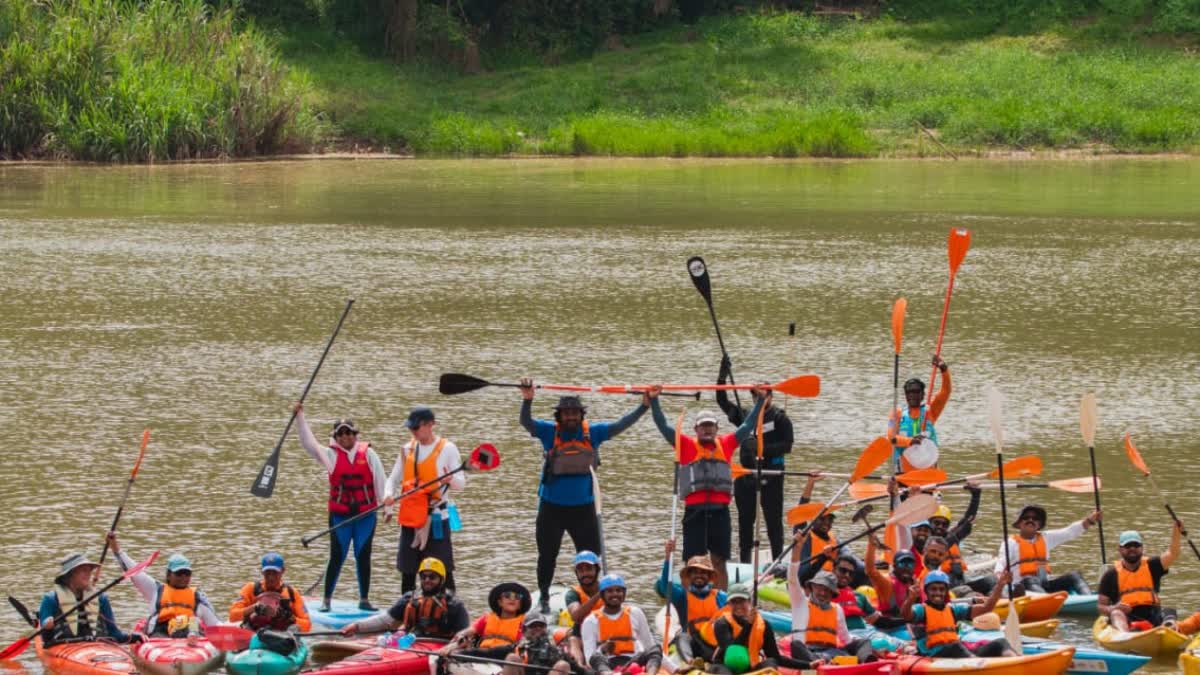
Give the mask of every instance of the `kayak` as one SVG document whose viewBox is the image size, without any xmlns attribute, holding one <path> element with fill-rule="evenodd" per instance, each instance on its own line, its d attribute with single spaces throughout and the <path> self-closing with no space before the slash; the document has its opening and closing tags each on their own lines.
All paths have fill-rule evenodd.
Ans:
<svg viewBox="0 0 1200 675">
<path fill-rule="evenodd" d="M 310 660 L 314 663 L 320 665 L 340 660 L 359 653 L 373 647 L 378 646 L 376 637 L 359 637 L 347 639 L 331 639 L 315 641 L 310 644 Z"/>
<path fill-rule="evenodd" d="M 1181 671 L 1186 675 L 1200 675 L 1200 648 L 1200 635 L 1189 643 L 1184 652 L 1180 654 L 1178 664 Z"/>
<path fill-rule="evenodd" d="M 290 675 L 299 671 L 306 661 L 309 653 L 307 645 L 301 640 L 293 652 L 285 655 L 261 647 L 261 643 L 257 635 L 251 639 L 249 648 L 240 652 L 228 654 L 226 660 L 226 670 L 234 675 Z"/>
<path fill-rule="evenodd" d="M 1146 656 L 1105 651 L 1100 649 L 1076 647 L 1075 653 L 1067 673 L 1107 673 L 1111 675 L 1130 675 L 1152 659 Z M 1069 645 L 1061 642 L 1027 637 L 1022 639 L 1022 652 L 1027 655 L 1056 651 Z M 1005 637 L 1002 631 L 983 631 L 969 627 L 960 632 L 960 637 L 966 645 Z"/>
<path fill-rule="evenodd" d="M 139 672 L 145 675 L 200 675 L 220 667 L 224 660 L 224 653 L 209 641 L 202 638 L 152 638 L 131 649 L 133 660 Z"/>
<path fill-rule="evenodd" d="M 1061 622 L 1055 618 L 1042 621 L 1022 623 L 1020 625 L 1020 633 L 1024 636 L 1039 638 L 1048 638 L 1055 633 Z"/>
<path fill-rule="evenodd" d="M 1059 612 L 1061 614 L 1065 614 L 1094 616 L 1098 614 L 1098 595 L 1093 593 L 1091 594 L 1069 594 Z"/>
<path fill-rule="evenodd" d="M 840 675 L 891 675 L 897 672 L 897 665 L 891 661 L 879 661 L 871 663 L 848 665 L 821 664 L 816 670 L 817 674 Z"/>
<path fill-rule="evenodd" d="M 40 636 L 35 639 L 35 648 L 37 655 L 49 671 L 72 675 L 106 675 L 136 673 L 137 669 L 130 654 L 122 647 L 108 642 L 80 642 L 59 644 L 49 647 L 44 647 Z"/>
<path fill-rule="evenodd" d="M 384 610 L 363 610 L 358 608 L 357 602 L 335 599 L 330 602 L 330 611 L 324 612 L 319 609 L 323 600 L 315 597 L 304 597 L 305 606 L 313 623 L 328 628 L 338 630 L 351 623 L 377 615 Z"/>
<path fill-rule="evenodd" d="M 428 675 L 431 671 L 431 657 L 423 654 L 386 647 L 372 647 L 340 661 L 329 663 L 309 672 L 325 675 Z M 418 640 L 411 646 L 415 649 L 435 651 L 443 647 L 446 642 L 430 640 Z"/>
<path fill-rule="evenodd" d="M 896 658 L 899 672 L 905 675 L 912 673 L 987 673 L 991 675 L 1055 675 L 1066 672 L 1070 665 L 1075 651 L 1074 647 L 1065 646 L 1052 651 L 1015 657 L 975 658 L 956 659 L 948 658 L 934 658 L 912 655 L 903 655 Z"/>
<path fill-rule="evenodd" d="M 1099 617 L 1093 625 L 1093 638 L 1103 648 L 1110 651 L 1140 654 L 1154 658 L 1161 657 L 1174 657 L 1188 642 L 1188 637 L 1168 627 L 1160 626 L 1142 632 L 1126 632 L 1118 631 L 1109 624 L 1107 617 Z"/>
<path fill-rule="evenodd" d="M 1007 599 L 1001 599 L 997 604 L 994 610 L 1002 620 L 1006 618 L 1009 606 L 1014 604 L 1022 622 L 1030 622 L 1043 621 L 1054 617 L 1059 611 L 1069 595 L 1064 591 L 1051 594 L 1026 594 L 1011 602 Z"/>
</svg>

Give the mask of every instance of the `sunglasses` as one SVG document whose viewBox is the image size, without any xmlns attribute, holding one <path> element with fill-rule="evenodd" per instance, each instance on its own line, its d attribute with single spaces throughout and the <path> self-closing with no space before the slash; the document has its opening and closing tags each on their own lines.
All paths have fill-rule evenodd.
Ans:
<svg viewBox="0 0 1200 675">
<path fill-rule="evenodd" d="M 180 576 L 191 576 L 193 571 L 186 569 L 182 569 L 184 570 L 179 570 L 170 573 Z"/>
<path fill-rule="evenodd" d="M 913 561 L 903 560 L 894 562 L 895 567 L 902 568 L 915 568 L 915 562 Z"/>
<path fill-rule="evenodd" d="M 852 575 L 856 572 L 855 568 L 839 567 L 838 566 L 835 570 L 837 574 Z"/>
<path fill-rule="evenodd" d="M 500 598 L 507 600 L 520 599 L 524 596 L 520 593 L 515 591 L 505 591 L 500 594 Z"/>
<path fill-rule="evenodd" d="M 436 573 L 432 572 L 423 572 L 418 575 L 421 580 L 435 580 L 440 579 L 440 575 Z"/>
<path fill-rule="evenodd" d="M 1040 520 L 1035 517 L 1026 516 L 1020 519 L 1019 522 L 1024 523 L 1026 522 L 1031 523 L 1039 524 Z"/>
</svg>

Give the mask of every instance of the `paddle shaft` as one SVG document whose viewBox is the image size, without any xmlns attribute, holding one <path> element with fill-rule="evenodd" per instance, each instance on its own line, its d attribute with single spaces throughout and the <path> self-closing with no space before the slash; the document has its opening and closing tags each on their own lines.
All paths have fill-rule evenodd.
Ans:
<svg viewBox="0 0 1200 675">
<path fill-rule="evenodd" d="M 1164 501 L 1164 507 L 1172 518 L 1180 528 L 1181 533 L 1185 538 L 1196 556 L 1200 560 L 1200 551 L 1188 535 L 1184 527 L 1182 522 L 1175 513 L 1172 507 Z"/>
<path fill-rule="evenodd" d="M 932 405 L 938 368 L 937 362 L 941 355 L 951 298 L 958 267 L 966 253 L 966 247 L 956 252 L 956 236 L 965 236 L 964 242 L 969 246 L 969 231 L 962 229 L 953 229 L 948 244 L 949 276 L 936 345 L 934 363 L 930 378 L 926 404 L 927 408 Z M 928 415 L 922 415 L 921 430 L 923 434 L 928 422 Z"/>
<path fill-rule="evenodd" d="M 147 448 L 149 437 L 149 429 L 144 431 L 138 457 L 135 463 L 125 486 L 123 495 L 109 529 L 110 532 L 115 532 L 123 512 L 123 510 L 130 496 L 132 488 Z M 109 547 L 109 543 L 106 537 L 98 563 L 103 566 Z M 97 568 L 97 575 L 99 572 L 99 568 Z"/>
<path fill-rule="evenodd" d="M 1101 511 L 1101 505 L 1100 490 L 1094 448 L 1093 444 L 1088 446 L 1091 470 L 1091 474 L 1093 482 L 1095 507 L 1097 512 Z M 1104 533 L 1102 519 L 1097 521 L 1097 526 L 1100 543 L 1100 552 L 1102 565 L 1107 565 Z M 1200 552 L 1196 555 L 1200 556 Z"/>
<path fill-rule="evenodd" d="M 838 543 L 839 547 L 850 543 L 864 538 L 886 527 L 888 524 L 886 522 L 871 526 L 862 532 L 852 537 Z M 798 567 L 803 567 L 820 558 L 824 557 L 824 553 L 822 552 L 813 555 L 799 563 Z"/>
<path fill-rule="evenodd" d="M 278 472 L 278 464 L 281 448 L 297 416 L 298 412 L 294 409 L 278 441 L 259 473 L 251 489 L 251 493 L 255 496 L 263 498 L 268 498 L 272 496 Z M 347 303 L 323 351 L 319 360 L 301 394 L 298 402 L 303 403 L 313 384 L 347 316 L 355 301 L 352 297 Z"/>
<path fill-rule="evenodd" d="M 601 573 L 606 575 L 608 573 L 606 540 L 604 532 L 602 512 L 602 499 L 598 477 L 595 472 L 594 467 L 590 469 L 594 495 L 593 503 L 600 543 Z"/>
<path fill-rule="evenodd" d="M 823 516 L 830 508 L 830 507 L 851 485 L 850 481 L 846 481 L 834 494 L 828 501 L 822 510 L 808 522 L 807 526 L 802 531 L 801 538 L 808 535 L 817 520 Z M 777 565 L 789 554 L 796 544 L 796 540 L 795 539 L 781 551 L 780 555 L 774 559 L 767 569 L 772 569 Z M 766 576 L 756 571 L 756 578 Z"/>
<path fill-rule="evenodd" d="M 558 385 L 551 384 L 547 385 L 534 385 L 533 389 L 543 389 L 553 391 L 562 391 L 586 393 L 591 393 L 596 391 L 596 387 L 580 385 Z M 699 400 L 700 396 L 699 392 L 692 393 L 680 392 L 662 392 L 662 395 L 694 399 Z M 518 383 L 502 383 L 488 382 L 485 386 L 519 388 L 522 386 Z M 642 395 L 643 391 L 637 391 L 631 390 L 627 392 L 621 392 L 631 395 Z"/>
<path fill-rule="evenodd" d="M 397 646 L 392 648 L 404 651 L 442 658 L 472 662 L 486 663 L 545 672 L 550 672 L 554 669 L 551 667 L 507 661 L 457 653 L 452 653 L 448 655 L 444 655 L 437 652 L 406 647 Z"/>
<path fill-rule="evenodd" d="M 673 543 L 677 535 L 678 484 L 679 478 L 679 463 L 676 461 L 674 470 L 673 493 L 671 515 L 671 533 L 670 538 Z M 673 574 L 673 554 L 667 553 L 667 576 L 666 599 L 670 605 L 672 591 L 671 586 Z M 669 645 L 670 633 L 671 612 L 668 608 L 665 617 L 665 625 L 663 639 L 664 654 Z"/>
<path fill-rule="evenodd" d="M 999 475 L 999 483 L 1002 515 L 1001 522 L 1002 535 L 1001 540 L 1004 544 L 1006 570 L 1011 571 L 1012 567 L 1011 556 L 1008 535 L 1008 520 L 1007 513 L 1003 455 L 1000 449 L 999 443 L 997 443 L 997 460 Z M 1010 581 L 1008 585 L 1009 597 L 1014 599 L 1013 588 L 1013 583 Z M 1012 611 L 1016 611 L 1014 607 Z"/>
</svg>

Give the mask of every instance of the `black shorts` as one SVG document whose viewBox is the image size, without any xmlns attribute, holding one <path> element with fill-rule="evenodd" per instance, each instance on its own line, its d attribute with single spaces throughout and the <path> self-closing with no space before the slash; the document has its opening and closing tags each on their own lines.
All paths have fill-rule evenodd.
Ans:
<svg viewBox="0 0 1200 675">
<path fill-rule="evenodd" d="M 682 554 L 684 560 L 697 555 L 713 554 L 727 561 L 731 559 L 731 523 L 729 507 L 725 505 L 717 506 L 697 507 L 689 506 L 685 508 L 683 519 L 683 549 Z"/>
</svg>

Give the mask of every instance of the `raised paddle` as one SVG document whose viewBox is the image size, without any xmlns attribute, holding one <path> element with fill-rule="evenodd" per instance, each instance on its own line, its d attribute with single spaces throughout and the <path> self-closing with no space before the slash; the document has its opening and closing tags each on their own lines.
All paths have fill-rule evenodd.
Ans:
<svg viewBox="0 0 1200 675">
<path fill-rule="evenodd" d="M 818 396 L 820 391 L 820 377 L 816 375 L 800 375 L 772 384 L 766 384 L 761 387 L 791 396 L 803 398 L 812 398 Z M 687 385 L 670 384 L 672 385 L 660 385 L 663 393 L 671 391 L 690 391 L 751 390 L 760 385 L 707 384 Z M 610 385 L 597 388 L 598 393 L 621 394 L 644 391 L 656 385 L 644 384 L 637 385 Z"/>
<path fill-rule="evenodd" d="M 1126 433 L 1124 440 L 1126 454 L 1139 472 L 1149 479 L 1155 490 L 1163 501 L 1166 510 L 1177 525 L 1196 556 L 1200 560 L 1200 551 L 1188 535 L 1184 525 L 1166 499 L 1165 495 L 1154 480 L 1149 469 L 1140 453 L 1134 445 L 1130 434 Z"/>
<path fill-rule="evenodd" d="M 150 436 L 150 429 L 146 428 L 143 432 L 138 455 L 126 484 L 122 498 L 109 529 L 110 532 L 115 532 L 137 475 L 146 452 Z M 99 565 L 103 565 L 110 545 L 106 536 L 104 546 L 98 561 Z M 99 579 L 100 567 L 96 568 L 96 579 Z"/>
<path fill-rule="evenodd" d="M 1080 426 L 1083 439 L 1088 448 L 1093 484 L 1093 491 L 1096 511 L 1101 511 L 1100 490 L 1100 481 L 1098 476 L 1094 449 L 1095 443 L 1095 436 L 1098 416 L 1096 398 L 1093 392 L 1088 392 L 1081 398 L 1080 409 Z M 1103 567 L 1107 565 L 1106 556 L 1106 550 L 1102 519 L 1097 524 L 1100 543 L 1100 553 Z"/>
<path fill-rule="evenodd" d="M 885 522 L 869 527 L 862 532 L 839 543 L 839 547 L 843 546 L 866 537 L 888 526 L 900 525 L 909 526 L 927 519 L 936 512 L 939 503 L 932 495 L 920 494 L 912 497 L 900 504 Z M 798 563 L 800 568 L 824 556 L 824 552 L 819 552 Z"/>
<path fill-rule="evenodd" d="M 705 301 L 708 308 L 722 354 L 723 359 L 731 365 L 728 371 L 730 384 L 736 384 L 733 375 L 731 361 L 726 350 L 715 312 L 712 296 L 711 282 L 705 261 L 699 256 L 693 256 L 687 260 L 687 268 L 692 282 Z M 738 389 L 733 389 L 737 406 L 741 408 L 740 398 L 737 393 Z"/>
<path fill-rule="evenodd" d="M 674 449 L 675 455 L 672 506 L 671 514 L 670 541 L 674 544 L 677 532 L 677 511 L 679 495 L 679 476 L 681 445 L 681 428 L 687 411 L 679 415 L 675 427 Z M 667 574 L 666 599 L 670 605 L 672 592 L 671 583 L 673 569 L 673 555 L 669 551 L 666 556 Z M 670 632 L 671 612 L 669 609 L 665 614 L 665 626 L 663 632 L 663 652 L 667 652 L 670 640 Z"/>
<path fill-rule="evenodd" d="M 971 232 L 964 228 L 951 228 L 948 240 L 949 279 L 944 300 L 944 304 L 936 346 L 934 364 L 929 383 L 926 406 L 931 406 L 935 388 L 934 384 L 938 371 L 937 361 L 941 354 L 951 297 L 955 279 L 958 269 L 970 246 Z M 922 415 L 922 432 L 928 422 L 928 415 Z"/>
<path fill-rule="evenodd" d="M 893 433 L 899 434 L 899 368 L 904 324 L 907 306 L 907 300 L 903 297 L 898 297 L 893 305 L 891 320 L 891 329 L 894 346 L 893 395 L 891 414 L 895 417 L 895 428 Z M 890 462 L 890 469 L 889 473 L 894 474 L 897 467 L 895 462 Z"/>
<path fill-rule="evenodd" d="M 470 469 L 483 472 L 491 471 L 500 465 L 500 453 L 491 443 L 485 443 L 475 447 L 468 456 L 468 460 L 458 467 L 418 485 L 397 496 L 396 503 L 400 502 L 426 488 L 436 484 L 456 473 Z M 382 502 L 370 509 L 361 512 L 336 524 L 308 537 L 302 537 L 301 542 L 305 549 L 313 541 L 337 529 L 357 521 L 387 506 Z"/>
<path fill-rule="evenodd" d="M 489 386 L 518 388 L 522 386 L 518 383 L 504 383 L 492 382 L 469 375 L 456 373 L 444 373 L 439 380 L 439 393 L 446 395 L 455 395 L 473 391 Z M 555 391 L 589 393 L 595 391 L 595 387 L 578 385 L 538 384 L 533 388 Z M 699 400 L 700 392 L 690 393 L 672 392 L 666 395 L 695 399 Z M 625 393 L 640 395 L 641 391 L 630 391 Z"/>
<path fill-rule="evenodd" d="M 262 498 L 270 498 L 273 492 L 278 473 L 278 467 L 281 448 L 297 416 L 298 412 L 294 409 L 278 441 L 260 470 L 251 488 L 251 492 L 254 496 Z M 321 368 L 354 302 L 352 298 L 347 300 L 346 305 L 322 353 L 320 358 L 300 396 L 299 402 L 303 403 Z"/>
<path fill-rule="evenodd" d="M 79 609 L 119 583 L 123 580 L 128 579 L 143 571 L 153 563 L 160 553 L 156 550 L 145 560 L 132 567 L 123 574 L 69 608 L 61 612 L 51 620 L 56 625 Z M 46 629 L 41 626 L 20 638 L 0 652 L 0 660 L 6 660 L 19 655 L 25 651 L 32 640 Z"/>
<path fill-rule="evenodd" d="M 913 470 L 897 476 L 905 477 L 901 482 L 910 481 L 905 484 L 926 483 L 941 481 L 946 479 L 945 472 L 935 467 L 925 469 Z M 770 469 L 764 469 L 761 473 L 765 476 L 822 477 L 847 478 L 852 474 L 835 472 L 817 471 L 793 471 Z M 731 464 L 734 479 L 755 473 L 755 470 L 747 468 L 737 462 Z M 871 474 L 863 477 L 863 479 L 882 480 L 887 479 L 887 476 Z M 851 489 L 852 494 L 856 486 L 865 484 L 857 482 Z"/>
<path fill-rule="evenodd" d="M 1065 492 L 1079 494 L 1091 494 L 1101 482 L 1093 482 L 1092 476 L 1086 476 L 1075 478 L 1063 479 L 1045 482 L 1025 483 L 1018 483 L 1006 482 L 1006 489 L 1023 489 L 1044 488 L 1057 489 Z M 999 483 L 981 483 L 979 488 L 997 488 Z"/>
<path fill-rule="evenodd" d="M 756 418 L 756 464 L 757 474 L 754 482 L 752 532 L 753 536 L 753 551 L 752 568 L 755 572 L 752 585 L 751 600 L 755 610 L 758 606 L 758 594 L 759 580 L 758 567 L 759 557 L 758 518 L 763 471 L 762 467 L 764 452 L 764 419 L 767 403 L 764 399 Z M 763 517 L 765 522 L 766 516 L 764 508 Z"/>
<path fill-rule="evenodd" d="M 1008 523 L 1005 490 L 1005 465 L 1003 460 L 1002 397 L 998 390 L 991 386 L 988 393 L 989 411 L 989 420 L 996 447 L 996 451 L 1002 515 L 1001 528 L 1005 554 L 1005 572 L 1012 572 L 1011 555 L 1007 531 Z M 1004 633 L 1010 647 L 1020 654 L 1022 650 L 1022 643 L 1018 613 L 1015 609 L 1007 615 Z M 1009 598 L 1015 598 L 1012 581 L 1010 580 L 1008 586 Z"/>
<path fill-rule="evenodd" d="M 36 618 L 32 614 L 25 605 L 11 595 L 7 599 L 17 612 L 31 627 L 36 628 L 38 623 Z"/>
<path fill-rule="evenodd" d="M 1003 466 L 1006 475 L 1013 477 L 1027 477 L 1040 475 L 1043 467 L 1040 457 L 1030 455 L 1018 457 L 1008 461 Z M 865 495 L 830 508 L 840 508 L 864 502 L 880 500 L 887 498 L 887 486 L 880 484 L 866 484 L 870 486 Z M 999 474 L 999 469 L 994 469 L 990 472 L 971 475 L 955 479 L 921 486 L 926 490 L 933 490 L 952 485 L 956 485 L 983 478 L 996 478 Z M 851 487 L 852 494 L 858 486 Z M 903 475 L 909 475 L 916 472 L 908 472 Z M 902 495 L 908 490 L 901 490 Z"/>
</svg>

